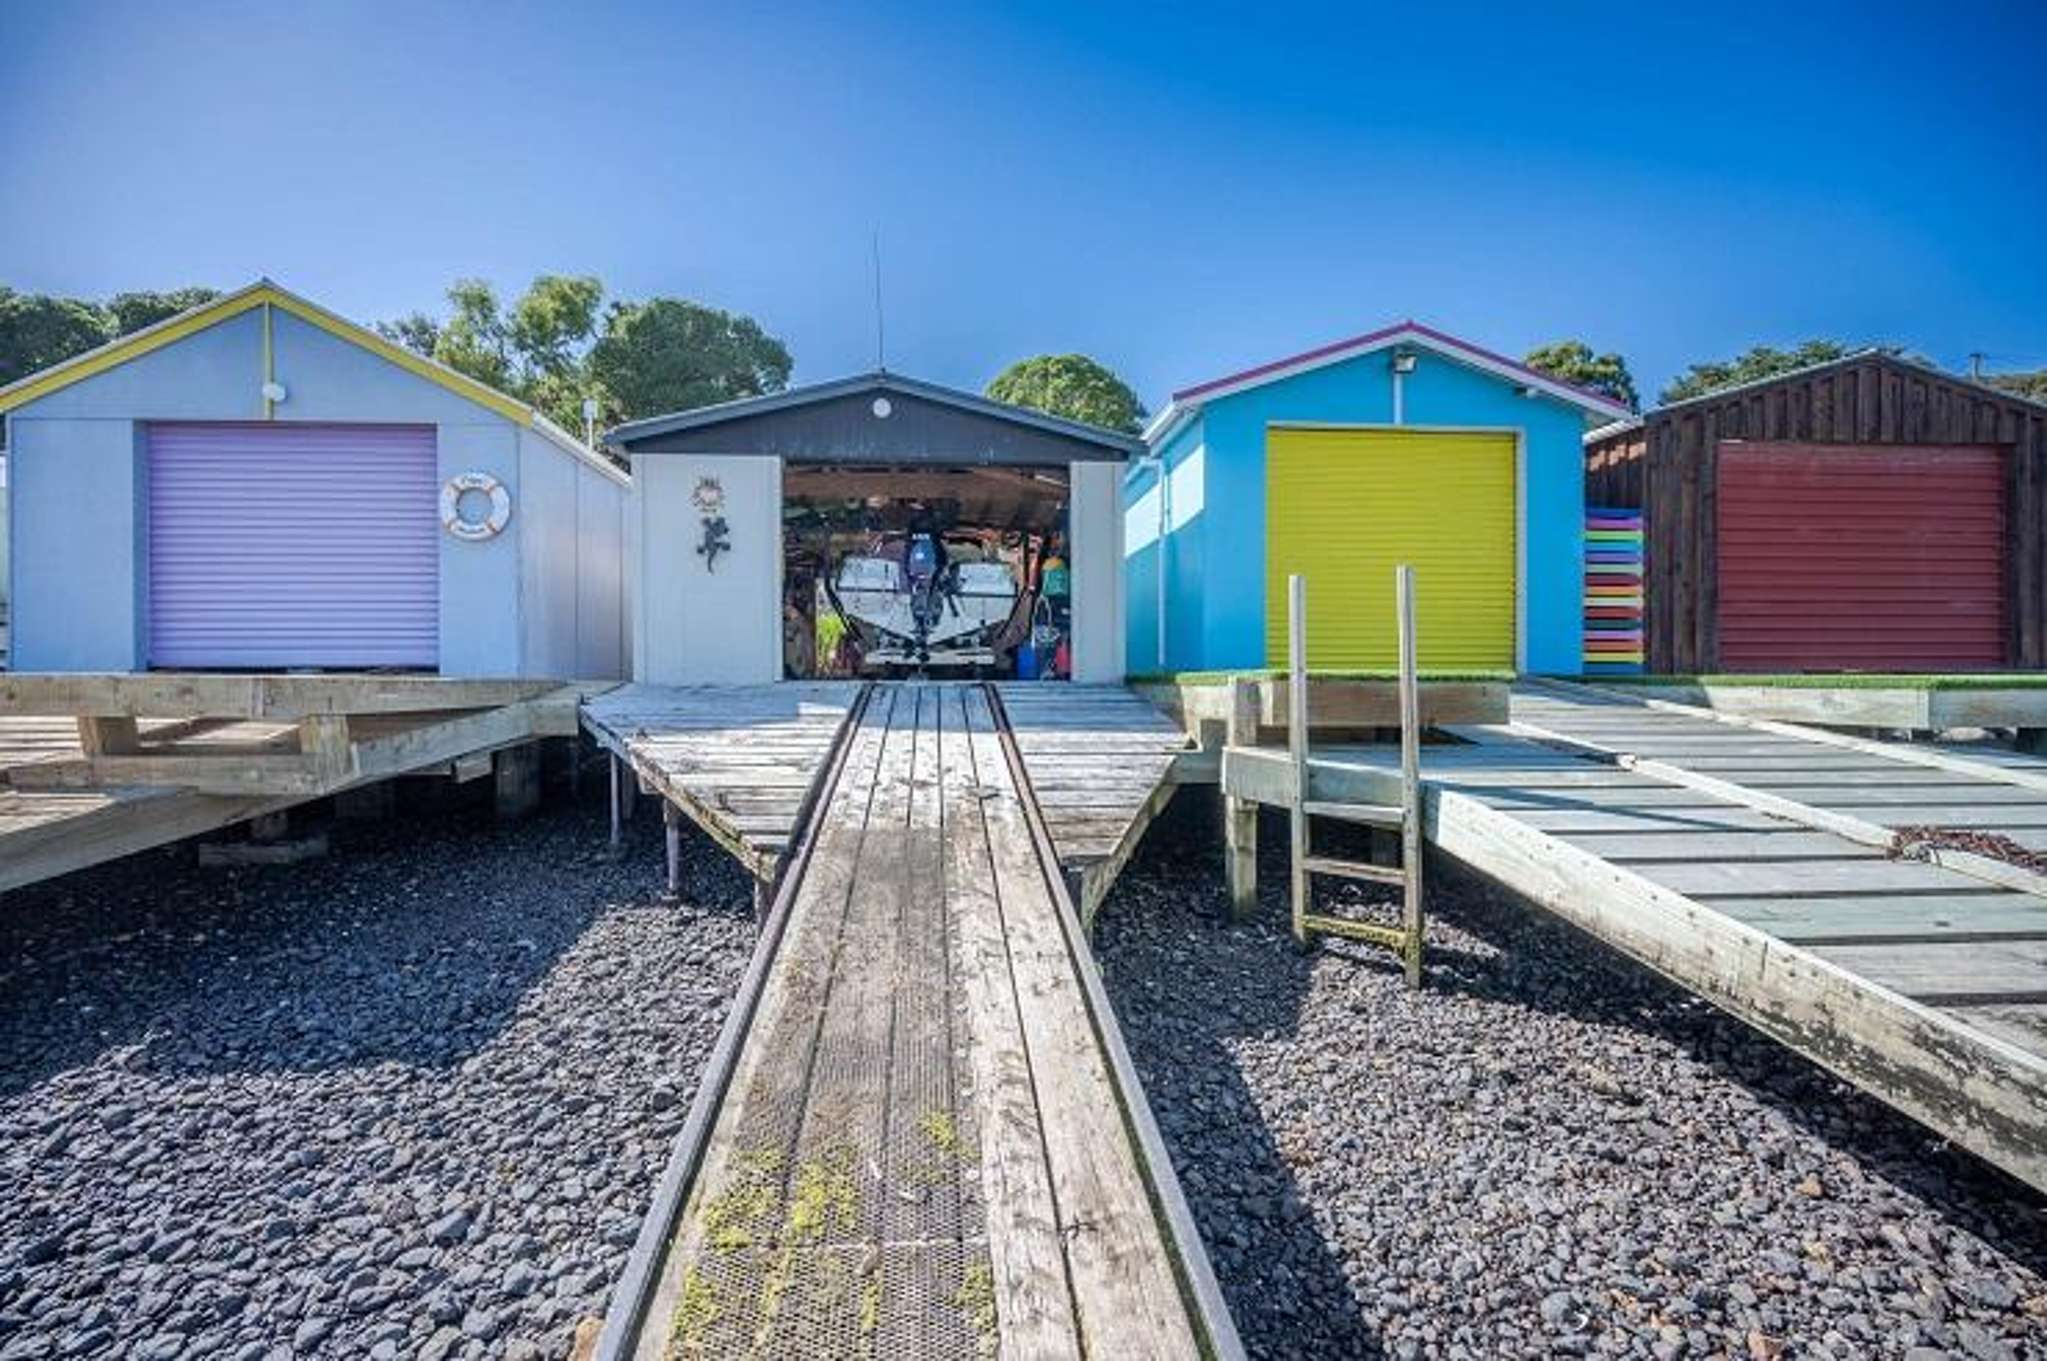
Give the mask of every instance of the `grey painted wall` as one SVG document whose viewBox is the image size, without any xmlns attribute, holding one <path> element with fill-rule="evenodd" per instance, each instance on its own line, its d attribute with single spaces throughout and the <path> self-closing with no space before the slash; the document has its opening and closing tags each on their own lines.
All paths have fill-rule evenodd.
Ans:
<svg viewBox="0 0 2047 1361">
<path fill-rule="evenodd" d="M 444 674 L 602 679 L 624 675 L 622 479 L 590 466 L 551 439 L 281 310 L 272 310 L 273 373 L 289 394 L 274 410 L 277 420 L 430 423 L 436 427 L 440 474 L 487 471 L 512 495 L 512 522 L 500 536 L 477 544 L 443 535 L 440 544 L 440 671 Z M 147 666 L 147 509 L 143 428 L 149 420 L 261 420 L 262 315 L 250 311 L 22 406 L 9 416 L 14 492 L 8 507 L 12 528 L 13 666 L 19 670 L 137 670 Z"/>
<path fill-rule="evenodd" d="M 782 484 L 780 459 L 760 456 L 633 455 L 634 680 L 659 684 L 753 684 L 781 679 Z M 696 550 L 701 540 L 701 514 L 690 500 L 700 478 L 715 477 L 723 487 L 731 547 L 710 569 Z"/>
</svg>

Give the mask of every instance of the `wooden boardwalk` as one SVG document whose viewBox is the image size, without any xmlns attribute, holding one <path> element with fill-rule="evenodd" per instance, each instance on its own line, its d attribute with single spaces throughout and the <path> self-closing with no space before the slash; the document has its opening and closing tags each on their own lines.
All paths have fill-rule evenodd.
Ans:
<svg viewBox="0 0 2047 1361">
<path fill-rule="evenodd" d="M 973 684 L 874 685 L 834 763 L 768 925 L 751 997 L 745 992 L 703 1088 L 607 1324 L 599 1356 L 1160 1357 L 1240 1354 L 1213 1282 L 1088 959 L 1077 919 L 1040 853 L 1028 792 L 1017 783 L 988 689 Z"/>
<path fill-rule="evenodd" d="M 443 767 L 457 760 L 574 731 L 578 689 L 545 682 L 469 681 L 420 676 L 146 674 L 17 675 L 0 678 L 0 892 L 228 826 L 392 776 Z M 101 738 L 89 752 L 82 737 L 90 730 Z"/>
<path fill-rule="evenodd" d="M 1525 687 L 1515 693 L 1511 725 L 1457 730 L 1469 743 L 1426 748 L 1427 836 L 1438 846 L 1748 1021 L 2034 1186 L 2047 1187 L 2047 898 L 1970 856 L 1934 863 L 1890 854 L 1891 825 L 2002 826 L 2018 832 L 2047 809 L 2042 791 L 1784 733 L 1759 733 L 1585 693 Z M 1314 798 L 1383 803 L 1394 790 L 1394 752 L 1370 748 L 1317 748 L 1309 772 Z M 1225 755 L 1225 786 L 1244 796 L 1280 803 L 1287 778 L 1283 753 L 1234 748 Z"/>
<path fill-rule="evenodd" d="M 1190 746 L 1185 731 L 1125 686 L 1011 682 L 996 688 L 1084 924 L 1091 929 L 1096 912 L 1148 827 L 1177 787 L 1170 779 L 1176 759 Z"/>
<path fill-rule="evenodd" d="M 863 687 L 856 681 L 825 681 L 746 686 L 663 686 L 634 683 L 618 687 L 584 705 L 581 723 L 594 739 L 633 770 L 643 788 L 661 796 L 740 861 L 759 883 L 771 883 L 827 758 Z"/>
</svg>

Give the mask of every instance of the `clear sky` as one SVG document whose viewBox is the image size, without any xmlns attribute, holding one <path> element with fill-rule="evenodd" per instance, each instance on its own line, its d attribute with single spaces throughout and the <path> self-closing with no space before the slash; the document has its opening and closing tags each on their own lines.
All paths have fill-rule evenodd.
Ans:
<svg viewBox="0 0 2047 1361">
<path fill-rule="evenodd" d="M 871 367 L 875 352 L 869 238 L 881 233 L 890 367 L 975 388 L 1013 357 L 1080 349 L 1117 366 L 1155 407 L 1172 388 L 1411 315 L 1508 353 L 1566 335 L 1627 354 L 1647 395 L 1690 360 L 1816 335 L 1903 343 L 1950 367 L 1981 349 L 1996 367 L 2047 366 L 2047 3 L 1938 5 L 1420 3 L 1126 8 L 1089 4 L 573 4 L 0 3 L 0 284 L 81 294 L 271 277 L 362 321 L 438 304 L 450 278 L 478 274 L 513 292 L 538 271 L 594 273 L 624 296 L 669 293 L 751 313 L 792 347 L 800 382 Z"/>
</svg>

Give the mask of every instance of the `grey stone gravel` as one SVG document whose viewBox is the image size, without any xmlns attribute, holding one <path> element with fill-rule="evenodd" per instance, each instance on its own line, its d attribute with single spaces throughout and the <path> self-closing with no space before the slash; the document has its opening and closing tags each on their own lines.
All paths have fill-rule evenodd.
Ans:
<svg viewBox="0 0 2047 1361">
<path fill-rule="evenodd" d="M 10 894 L 0 904 L 0 1357 L 565 1357 L 578 1321 L 602 1312 L 754 940 L 747 883 L 724 853 L 693 842 L 682 903 L 659 902 L 660 818 L 642 811 L 622 863 L 602 856 L 604 825 L 594 799 L 503 828 L 473 811 L 433 812 L 367 828 L 341 827 L 342 848 L 326 860 L 273 869 L 199 870 L 188 847 L 157 852 Z"/>
<path fill-rule="evenodd" d="M 1096 941 L 1110 993 L 1240 1330 L 1254 1357 L 1424 1356 L 2047 1357 L 2047 1209 L 2040 1198 L 1754 1032 L 1512 896 L 1446 868 L 1436 874 L 1428 988 L 1410 995 L 1387 956 L 1339 942 L 1302 958 L 1285 932 L 1285 822 L 1268 816 L 1262 830 L 1261 909 L 1251 924 L 1228 926 L 1212 805 L 1190 790 L 1167 812 L 1103 909 Z M 1366 904 L 1373 891 L 1341 885 L 1332 900 Z"/>
</svg>

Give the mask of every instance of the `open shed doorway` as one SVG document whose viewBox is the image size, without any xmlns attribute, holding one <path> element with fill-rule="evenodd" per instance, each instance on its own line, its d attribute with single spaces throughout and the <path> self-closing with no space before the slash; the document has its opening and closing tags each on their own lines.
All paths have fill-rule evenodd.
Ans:
<svg viewBox="0 0 2047 1361">
<path fill-rule="evenodd" d="M 789 466 L 783 474 L 784 671 L 793 678 L 925 675 L 1002 679 L 1063 679 L 1071 674 L 1072 624 L 1068 470 L 1062 466 L 881 467 Z"/>
</svg>

